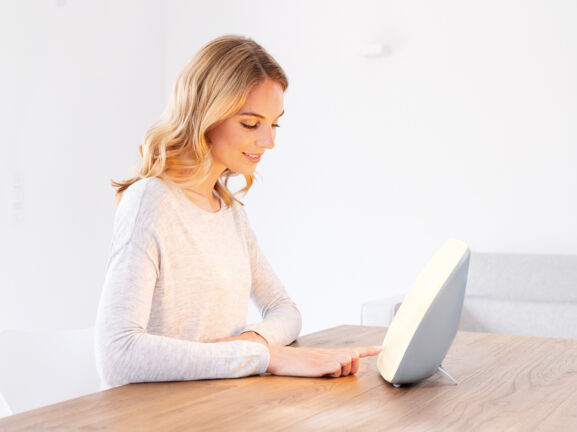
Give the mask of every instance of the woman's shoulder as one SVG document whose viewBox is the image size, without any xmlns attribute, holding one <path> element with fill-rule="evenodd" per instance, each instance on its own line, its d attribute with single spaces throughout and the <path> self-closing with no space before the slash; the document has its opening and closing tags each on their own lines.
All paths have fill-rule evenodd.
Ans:
<svg viewBox="0 0 577 432">
<path fill-rule="evenodd" d="M 123 193 L 116 212 L 129 213 L 153 212 L 156 210 L 170 198 L 170 192 L 169 188 L 161 179 L 154 177 L 140 179 L 129 186 Z"/>
<path fill-rule="evenodd" d="M 159 204 L 162 204 L 170 198 L 171 192 L 169 186 L 163 182 L 160 178 L 154 177 L 139 179 L 125 190 L 119 204 L 119 209 L 121 206 L 127 209 L 154 209 L 159 207 Z"/>
<path fill-rule="evenodd" d="M 137 225 L 153 228 L 157 221 L 164 219 L 164 215 L 169 214 L 170 204 L 172 197 L 172 192 L 169 186 L 163 182 L 160 178 L 152 177 L 138 180 L 126 189 L 123 193 L 115 213 L 115 232 L 123 232 L 129 235 L 135 229 Z"/>
</svg>

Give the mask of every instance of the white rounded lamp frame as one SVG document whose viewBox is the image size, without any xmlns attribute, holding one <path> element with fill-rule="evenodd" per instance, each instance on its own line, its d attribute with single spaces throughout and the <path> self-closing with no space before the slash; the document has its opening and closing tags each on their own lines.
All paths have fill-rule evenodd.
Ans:
<svg viewBox="0 0 577 432">
<path fill-rule="evenodd" d="M 466 244 L 458 240 L 450 239 L 439 249 L 427 264 L 407 294 L 397 312 L 384 338 L 382 351 L 377 360 L 378 369 L 384 379 L 396 387 L 417 382 L 438 373 L 457 384 L 455 380 L 442 369 L 441 365 L 455 337 L 463 305 L 469 265 L 470 251 Z"/>
</svg>

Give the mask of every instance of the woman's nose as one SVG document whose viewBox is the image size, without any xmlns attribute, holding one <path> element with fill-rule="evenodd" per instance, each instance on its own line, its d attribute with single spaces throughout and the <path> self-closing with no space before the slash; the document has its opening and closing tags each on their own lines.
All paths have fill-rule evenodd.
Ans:
<svg viewBox="0 0 577 432">
<path fill-rule="evenodd" d="M 271 149 L 275 146 L 274 140 L 275 136 L 274 135 L 274 131 L 272 127 L 268 128 L 261 128 L 264 130 L 261 135 L 257 138 L 257 140 L 256 144 L 261 147 L 269 149 Z"/>
</svg>

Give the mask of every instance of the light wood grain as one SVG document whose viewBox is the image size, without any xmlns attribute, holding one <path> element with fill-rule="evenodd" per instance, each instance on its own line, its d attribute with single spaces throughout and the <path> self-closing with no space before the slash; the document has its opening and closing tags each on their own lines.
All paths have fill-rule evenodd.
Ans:
<svg viewBox="0 0 577 432">
<path fill-rule="evenodd" d="M 407 431 L 467 431 L 471 430 L 490 431 L 573 431 L 577 430 L 577 340 L 459 332 L 444 362 L 445 368 L 460 382 L 456 387 L 436 376 L 415 385 L 395 389 L 381 378 L 376 367 L 376 357 L 362 359 L 358 375 L 341 378 L 300 378 L 265 376 L 238 379 L 183 382 L 135 384 L 119 387 L 0 420 L 0 431 L 174 431 L 199 430 L 336 431 L 351 430 L 374 431 L 390 430 Z M 299 338 L 295 346 L 346 347 L 381 344 L 386 332 L 382 327 L 340 326 Z"/>
</svg>

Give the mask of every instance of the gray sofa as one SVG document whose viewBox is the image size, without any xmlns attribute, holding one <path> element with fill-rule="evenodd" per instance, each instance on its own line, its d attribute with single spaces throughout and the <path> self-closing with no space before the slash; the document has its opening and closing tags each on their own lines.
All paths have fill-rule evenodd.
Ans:
<svg viewBox="0 0 577 432">
<path fill-rule="evenodd" d="M 577 338 L 577 256 L 564 255 L 497 254 L 472 251 L 464 305 L 459 326 L 459 330 L 482 332 L 569 338 Z M 403 295 L 366 302 L 362 305 L 361 324 L 388 326 L 403 299 Z"/>
</svg>

